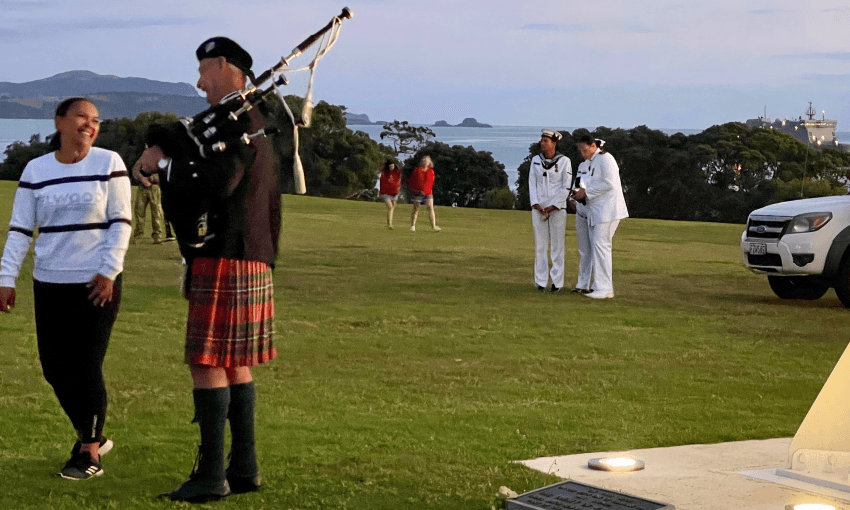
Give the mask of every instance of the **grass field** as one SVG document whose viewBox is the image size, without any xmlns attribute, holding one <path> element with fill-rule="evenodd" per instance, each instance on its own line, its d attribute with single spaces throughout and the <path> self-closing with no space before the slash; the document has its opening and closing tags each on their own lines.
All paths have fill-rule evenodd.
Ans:
<svg viewBox="0 0 850 510">
<path fill-rule="evenodd" d="M 510 462 L 550 455 L 792 436 L 850 338 L 850 316 L 831 291 L 819 301 L 783 301 L 773 296 L 765 279 L 742 269 L 738 245 L 742 226 L 630 219 L 622 222 L 614 240 L 615 299 L 600 302 L 572 294 L 539 294 L 532 280 L 533 243 L 529 212 L 437 208 L 441 233 L 430 232 L 426 217 L 415 234 L 405 228 L 410 205 L 399 206 L 395 230 L 386 230 L 384 204 L 285 196 L 281 251 L 275 276 L 279 359 L 257 369 L 259 458 L 268 485 L 259 493 L 232 497 L 207 508 L 330 509 L 489 509 L 501 484 L 521 493 L 557 480 Z M 65 462 L 74 439 L 72 429 L 40 371 L 36 349 L 29 264 L 19 280 L 18 305 L 13 314 L 0 316 L 0 508 L 166 508 L 180 505 L 156 501 L 155 496 L 180 484 L 191 470 L 199 436 L 192 419 L 191 381 L 181 356 L 186 307 L 179 295 L 180 258 L 175 245 L 131 245 L 126 261 L 124 299 L 105 363 L 110 403 L 106 432 L 117 446 L 104 461 L 105 476 L 88 482 L 72 482 L 51 477 Z M 0 228 L 6 231 L 15 183 L 0 182 Z M 571 217 L 567 230 L 567 287 L 575 284 L 575 238 Z"/>
</svg>

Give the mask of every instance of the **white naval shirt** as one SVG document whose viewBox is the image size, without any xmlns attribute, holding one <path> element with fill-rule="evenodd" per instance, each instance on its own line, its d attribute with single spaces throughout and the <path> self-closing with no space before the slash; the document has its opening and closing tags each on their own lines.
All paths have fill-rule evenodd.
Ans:
<svg viewBox="0 0 850 510">
<path fill-rule="evenodd" d="M 541 153 L 532 158 L 529 174 L 529 196 L 531 205 L 539 204 L 543 208 L 553 205 L 561 209 L 565 209 L 567 198 L 572 180 L 572 166 L 569 158 L 563 155 L 556 164 L 547 170 L 543 166 L 544 157 Z"/>
<path fill-rule="evenodd" d="M 586 195 L 586 205 L 577 204 L 577 212 L 586 215 L 591 226 L 622 219 L 629 216 L 622 189 L 618 166 L 613 156 L 608 153 L 601 153 L 598 149 L 590 160 L 582 162 L 577 169 L 577 176 L 580 180 L 581 187 L 585 189 Z"/>
</svg>

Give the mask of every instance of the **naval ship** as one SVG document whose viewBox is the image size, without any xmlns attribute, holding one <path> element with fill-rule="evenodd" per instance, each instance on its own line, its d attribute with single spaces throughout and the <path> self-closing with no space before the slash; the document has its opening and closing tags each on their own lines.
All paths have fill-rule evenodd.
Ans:
<svg viewBox="0 0 850 510">
<path fill-rule="evenodd" d="M 836 136 L 837 121 L 825 119 L 825 112 L 822 111 L 822 119 L 815 119 L 816 113 L 812 106 L 812 102 L 809 102 L 809 107 L 806 112 L 807 119 L 800 117 L 796 120 L 783 120 L 777 119 L 771 122 L 771 119 L 765 116 L 746 120 L 746 126 L 753 128 L 775 129 L 792 136 L 814 148 L 832 148 L 850 152 L 850 146 L 840 143 Z"/>
</svg>

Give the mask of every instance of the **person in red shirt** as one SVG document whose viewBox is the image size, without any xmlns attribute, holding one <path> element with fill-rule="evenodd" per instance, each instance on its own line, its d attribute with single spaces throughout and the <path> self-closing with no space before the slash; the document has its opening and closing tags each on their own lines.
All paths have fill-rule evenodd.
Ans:
<svg viewBox="0 0 850 510">
<path fill-rule="evenodd" d="M 413 204 L 413 210 L 411 218 L 411 231 L 416 231 L 415 226 L 418 214 L 418 209 L 420 205 L 424 205 L 428 208 L 432 227 L 436 232 L 442 229 L 436 225 L 435 213 L 433 202 L 433 187 L 435 179 L 435 174 L 431 157 L 426 155 L 422 159 L 419 166 L 415 168 L 409 178 L 408 185 L 410 191 Z"/>
<path fill-rule="evenodd" d="M 392 160 L 387 160 L 378 173 L 380 180 L 379 190 L 382 198 L 385 202 L 387 207 L 387 227 L 393 230 L 393 216 L 394 208 L 396 204 L 401 184 L 401 171 Z"/>
</svg>

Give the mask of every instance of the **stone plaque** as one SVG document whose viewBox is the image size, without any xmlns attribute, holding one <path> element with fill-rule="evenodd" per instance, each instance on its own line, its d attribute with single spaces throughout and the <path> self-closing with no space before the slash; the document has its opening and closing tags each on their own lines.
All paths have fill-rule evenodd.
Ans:
<svg viewBox="0 0 850 510">
<path fill-rule="evenodd" d="M 520 495 L 516 498 L 507 500 L 507 510 L 675 510 L 674 506 L 649 500 L 634 496 L 573 481 L 565 481 Z"/>
</svg>

